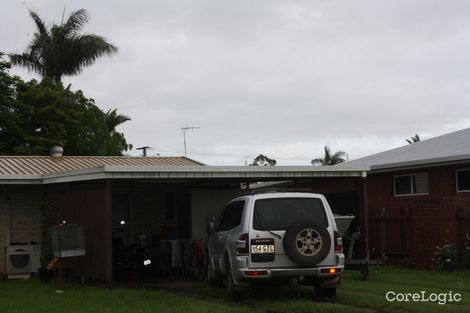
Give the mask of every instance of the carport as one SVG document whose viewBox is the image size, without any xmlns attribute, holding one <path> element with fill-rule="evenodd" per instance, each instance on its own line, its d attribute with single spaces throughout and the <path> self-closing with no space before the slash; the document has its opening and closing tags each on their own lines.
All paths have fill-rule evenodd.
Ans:
<svg viewBox="0 0 470 313">
<path fill-rule="evenodd" d="M 274 166 L 270 167 L 248 166 L 122 166 L 107 165 L 99 167 L 42 175 L 42 182 L 45 186 L 45 198 L 54 210 L 50 223 L 56 224 L 63 220 L 84 225 L 85 229 L 87 252 L 86 261 L 68 261 L 70 267 L 86 274 L 92 278 L 107 282 L 113 282 L 113 239 L 119 231 L 122 240 L 133 243 L 136 234 L 145 230 L 158 240 L 162 238 L 187 239 L 204 239 L 206 218 L 217 215 L 231 198 L 242 192 L 241 187 L 257 185 L 276 185 L 278 181 L 290 188 L 323 192 L 335 184 L 357 193 L 358 203 L 351 206 L 357 208 L 357 212 L 339 212 L 343 213 L 354 213 L 360 221 L 363 239 L 367 238 L 366 176 L 368 167 L 342 165 L 334 166 Z M 367 239 L 361 246 L 363 257 L 367 257 Z"/>
</svg>

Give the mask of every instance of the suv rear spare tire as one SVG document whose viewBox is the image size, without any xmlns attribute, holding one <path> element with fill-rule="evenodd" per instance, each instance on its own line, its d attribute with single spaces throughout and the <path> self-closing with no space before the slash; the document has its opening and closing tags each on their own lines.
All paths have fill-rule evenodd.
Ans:
<svg viewBox="0 0 470 313">
<path fill-rule="evenodd" d="M 317 222 L 312 220 L 312 221 L 292 223 L 286 230 L 283 243 L 285 252 L 290 259 L 297 264 L 303 266 L 313 266 L 321 262 L 329 253 L 331 246 L 331 240 L 328 231 L 324 226 Z"/>
</svg>

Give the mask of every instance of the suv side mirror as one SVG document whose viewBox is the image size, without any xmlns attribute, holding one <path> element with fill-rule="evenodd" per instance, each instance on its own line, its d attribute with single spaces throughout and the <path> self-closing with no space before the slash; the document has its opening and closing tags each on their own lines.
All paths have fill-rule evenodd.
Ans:
<svg viewBox="0 0 470 313">
<path fill-rule="evenodd" d="M 215 217 L 211 217 L 208 222 L 206 230 L 208 235 L 212 234 L 216 232 L 216 221 Z"/>
</svg>

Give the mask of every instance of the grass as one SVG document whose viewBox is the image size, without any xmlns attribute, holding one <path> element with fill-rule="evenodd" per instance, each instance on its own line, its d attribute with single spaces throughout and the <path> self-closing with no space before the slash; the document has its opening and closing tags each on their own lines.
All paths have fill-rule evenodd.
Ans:
<svg viewBox="0 0 470 313">
<path fill-rule="evenodd" d="M 359 272 L 345 272 L 342 285 L 335 299 L 313 298 L 313 288 L 296 286 L 254 289 L 249 292 L 246 298 L 239 305 L 224 300 L 225 292 L 224 288 L 211 288 L 202 283 L 176 285 L 172 288 L 178 292 L 170 292 L 162 290 L 110 289 L 66 283 L 62 288 L 65 293 L 57 294 L 53 285 L 33 281 L 0 281 L 0 312 L 84 312 L 119 312 L 262 312 L 291 313 L 361 313 L 365 312 L 398 313 L 470 312 L 470 272 L 439 273 L 398 267 L 386 267 L 375 273 L 371 273 L 369 281 L 361 281 Z M 441 305 L 434 303 L 412 302 L 386 302 L 385 294 L 389 291 L 404 293 L 413 293 L 423 291 L 430 293 L 452 292 L 462 294 L 462 301 Z"/>
<path fill-rule="evenodd" d="M 131 289 L 110 289 L 74 284 L 64 284 L 60 288 L 64 293 L 57 293 L 55 285 L 42 283 L 36 280 L 23 281 L 2 280 L 0 284 L 0 312 L 19 313 L 60 313 L 66 312 L 71 313 L 89 313 L 93 312 L 100 313 L 126 313 L 167 312 L 171 313 L 186 312 L 208 313 L 213 312 L 228 313 L 259 312 L 259 311 L 243 307 L 230 307 L 225 304 L 205 301 L 166 292 Z"/>
<path fill-rule="evenodd" d="M 359 273 L 350 272 L 346 272 L 344 279 L 344 283 L 334 302 L 341 303 L 368 308 L 384 312 L 424 312 L 428 313 L 439 312 L 470 312 L 470 272 L 461 271 L 452 273 L 447 273 L 415 270 L 407 268 L 393 267 L 388 267 L 370 275 L 370 280 L 367 282 L 360 281 Z M 384 295 L 389 291 L 393 291 L 397 293 L 414 293 L 422 291 L 429 293 L 447 293 L 451 291 L 462 295 L 462 302 L 454 302 L 443 305 L 427 302 L 387 302 Z"/>
</svg>

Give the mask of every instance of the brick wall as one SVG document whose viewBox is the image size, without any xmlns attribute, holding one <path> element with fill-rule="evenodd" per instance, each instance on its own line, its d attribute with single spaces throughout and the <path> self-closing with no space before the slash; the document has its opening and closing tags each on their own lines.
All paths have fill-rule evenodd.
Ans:
<svg viewBox="0 0 470 313">
<path fill-rule="evenodd" d="M 437 245 L 442 245 L 445 240 L 453 241 L 461 248 L 461 227 L 457 216 L 459 208 L 470 208 L 470 193 L 457 193 L 455 173 L 458 168 L 469 168 L 468 163 L 457 166 L 452 166 L 431 168 L 380 174 L 371 174 L 368 178 L 368 197 L 369 213 L 372 230 L 370 236 L 379 236 L 379 231 L 375 218 L 385 212 L 386 217 L 391 217 L 388 221 L 387 236 L 389 243 L 388 247 L 393 247 L 410 248 L 407 256 L 413 264 L 424 267 L 430 267 L 432 263 L 432 257 Z M 418 173 L 428 172 L 429 190 L 429 195 L 405 196 L 394 196 L 393 185 L 393 179 L 394 175 Z M 410 220 L 410 224 L 400 230 L 391 224 L 394 218 L 395 223 L 405 220 L 408 216 Z M 372 243 L 377 243 L 378 238 L 371 238 Z"/>
<path fill-rule="evenodd" d="M 28 243 L 34 241 L 40 244 L 41 240 L 41 202 L 43 194 L 43 190 L 42 186 L 11 186 L 1 185 L 0 188 L 0 273 L 6 273 L 6 247 L 9 243 L 8 238 L 10 234 L 10 242 L 23 242 Z"/>
</svg>

